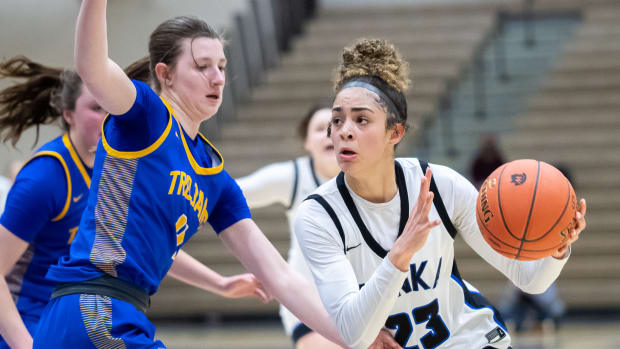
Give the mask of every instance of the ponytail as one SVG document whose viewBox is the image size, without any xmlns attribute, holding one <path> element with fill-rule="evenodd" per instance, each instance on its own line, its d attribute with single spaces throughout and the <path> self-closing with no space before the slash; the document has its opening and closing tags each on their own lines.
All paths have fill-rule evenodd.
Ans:
<svg viewBox="0 0 620 349">
<path fill-rule="evenodd" d="M 53 123 L 61 114 L 60 110 L 64 109 L 66 102 L 62 97 L 71 93 L 63 93 L 60 88 L 65 80 L 78 86 L 69 86 L 76 92 L 71 104 L 73 109 L 81 87 L 81 82 L 75 73 L 64 73 L 62 69 L 49 67 L 36 63 L 23 56 L 16 56 L 0 64 L 0 79 L 9 78 L 15 78 L 28 79 L 24 82 L 14 85 L 0 91 L 0 140 L 4 142 L 10 140 L 14 147 L 24 131 L 35 125 L 37 130 L 35 144 L 38 140 L 39 134 L 39 125 Z"/>
<path fill-rule="evenodd" d="M 149 56 L 145 56 L 131 64 L 125 68 L 125 72 L 130 79 L 138 80 L 149 84 L 151 76 L 150 69 L 150 61 Z"/>
</svg>

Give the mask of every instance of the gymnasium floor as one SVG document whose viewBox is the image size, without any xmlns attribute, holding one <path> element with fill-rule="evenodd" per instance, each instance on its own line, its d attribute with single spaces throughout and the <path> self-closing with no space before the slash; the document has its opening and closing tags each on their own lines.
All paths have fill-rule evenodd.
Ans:
<svg viewBox="0 0 620 349">
<path fill-rule="evenodd" d="M 223 326 L 192 325 L 188 326 L 177 326 L 168 324 L 158 325 L 157 337 L 162 340 L 169 348 L 190 349 L 208 348 L 213 349 L 291 349 L 292 345 L 284 334 L 278 322 L 270 321 L 257 325 L 241 325 L 227 324 Z M 555 336 L 532 333 L 514 338 L 513 349 L 620 349 L 620 319 L 612 322 L 574 322 L 570 321 L 564 324 Z"/>
</svg>

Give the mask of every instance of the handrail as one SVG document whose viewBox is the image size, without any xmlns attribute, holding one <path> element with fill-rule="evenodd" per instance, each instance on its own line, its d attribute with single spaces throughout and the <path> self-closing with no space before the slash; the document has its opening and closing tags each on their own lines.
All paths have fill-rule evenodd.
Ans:
<svg viewBox="0 0 620 349">
<path fill-rule="evenodd" d="M 502 38 L 505 30 L 505 25 L 511 16 L 506 11 L 498 10 L 495 14 L 495 21 L 489 31 L 474 49 L 472 57 L 472 64 L 464 70 L 472 69 L 473 79 L 473 85 L 474 115 L 479 119 L 485 119 L 487 115 L 487 98 L 486 77 L 487 69 L 484 59 L 484 53 L 492 41 L 494 45 L 493 55 L 495 70 L 495 75 L 499 81 L 506 83 L 510 81 L 507 64 L 507 57 L 505 43 Z M 454 125 L 451 112 L 452 106 L 452 97 L 458 84 L 450 79 L 447 84 L 446 90 L 439 99 L 439 117 L 442 124 L 442 136 L 446 155 L 453 158 L 459 154 L 454 141 Z M 522 6 L 521 19 L 529 21 L 525 35 L 524 46 L 533 47 L 536 41 L 534 27 L 534 0 L 522 0 Z M 428 144 L 428 140 L 424 138 L 423 143 Z"/>
</svg>

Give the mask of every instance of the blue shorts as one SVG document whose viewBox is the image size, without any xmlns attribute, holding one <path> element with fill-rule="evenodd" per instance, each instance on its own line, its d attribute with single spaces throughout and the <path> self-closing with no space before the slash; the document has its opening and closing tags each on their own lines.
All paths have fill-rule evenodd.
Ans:
<svg viewBox="0 0 620 349">
<path fill-rule="evenodd" d="M 83 294 L 74 294 L 53 299 L 48 305 L 43 313 L 35 335 L 33 348 L 90 348 L 94 349 L 107 348 L 166 348 L 163 343 L 154 339 L 155 327 L 146 317 L 144 313 L 135 308 L 132 304 L 107 296 Z"/>
</svg>

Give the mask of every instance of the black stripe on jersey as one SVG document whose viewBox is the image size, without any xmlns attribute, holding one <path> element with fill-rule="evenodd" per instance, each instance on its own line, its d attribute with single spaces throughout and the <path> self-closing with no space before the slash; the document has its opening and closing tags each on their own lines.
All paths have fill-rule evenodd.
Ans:
<svg viewBox="0 0 620 349">
<path fill-rule="evenodd" d="M 293 160 L 294 170 L 294 178 L 293 189 L 292 191 L 290 204 L 287 210 L 290 210 L 293 206 L 294 205 L 297 194 L 298 184 L 299 178 L 299 172 L 298 168 L 297 159 Z"/>
<path fill-rule="evenodd" d="M 341 172 L 337 178 L 337 187 L 349 211 L 360 231 L 364 240 L 371 250 L 381 258 L 385 258 L 388 252 L 380 246 L 372 236 L 365 225 L 346 186 L 344 178 L 344 173 Z M 409 217 L 409 207 L 407 191 L 404 173 L 400 164 L 396 160 L 395 162 L 396 182 L 399 190 L 399 194 L 401 201 L 401 215 L 398 234 L 399 238 Z"/>
<path fill-rule="evenodd" d="M 317 194 L 312 194 L 303 201 L 308 200 L 314 200 L 318 202 L 326 211 L 336 226 L 340 236 L 343 243 L 343 250 L 346 255 L 347 247 L 345 242 L 345 238 L 344 231 L 340 222 L 334 210 L 325 199 L 321 196 Z"/>
<path fill-rule="evenodd" d="M 457 265 L 454 259 L 451 275 L 452 279 L 456 281 L 460 285 L 463 290 L 466 305 L 473 309 L 477 309 L 488 308 L 493 311 L 493 318 L 498 325 L 505 331 L 507 331 L 506 326 L 501 315 L 497 309 L 480 293 L 470 291 L 467 287 L 462 278 L 458 270 Z"/>
<path fill-rule="evenodd" d="M 435 181 L 433 177 L 431 177 L 430 189 L 434 194 L 433 202 L 436 208 L 441 219 L 443 224 L 453 239 L 456 237 L 457 231 L 451 221 L 439 192 L 438 188 Z M 425 174 L 428 166 L 427 162 L 423 160 L 419 160 L 421 168 L 423 174 Z"/>
<path fill-rule="evenodd" d="M 317 187 L 321 186 L 320 185 L 320 183 L 316 174 L 314 166 L 313 158 L 311 156 L 309 159 L 309 163 L 311 171 L 311 173 Z"/>
</svg>

